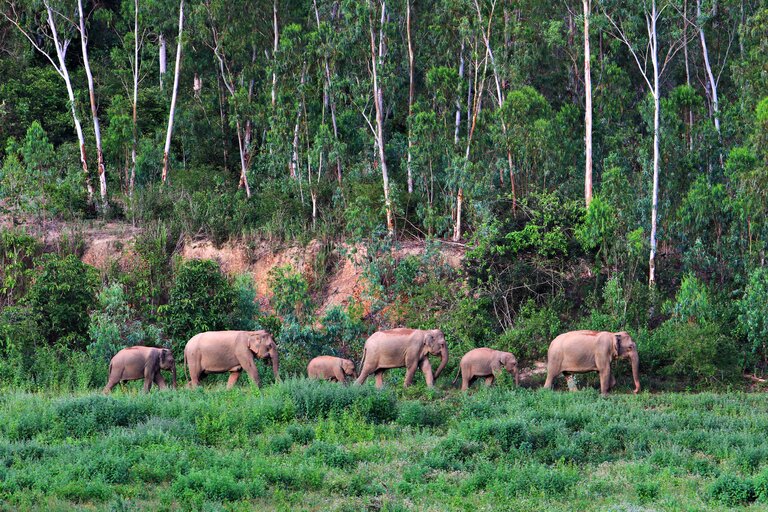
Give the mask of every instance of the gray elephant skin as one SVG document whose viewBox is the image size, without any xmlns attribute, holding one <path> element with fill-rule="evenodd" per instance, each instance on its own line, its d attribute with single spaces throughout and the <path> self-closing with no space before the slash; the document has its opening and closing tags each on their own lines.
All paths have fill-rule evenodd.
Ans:
<svg viewBox="0 0 768 512">
<path fill-rule="evenodd" d="M 198 386 L 201 378 L 208 374 L 229 372 L 230 376 L 227 383 L 227 390 L 234 386 L 244 369 L 251 379 L 257 386 L 261 385 L 257 368 L 254 361 L 254 357 L 271 360 L 275 381 L 279 381 L 279 359 L 276 345 L 271 334 L 263 330 L 255 331 L 212 331 L 200 333 L 191 338 L 187 343 L 184 350 L 184 361 L 189 370 L 190 378 L 188 386 L 193 388 Z"/>
<path fill-rule="evenodd" d="M 119 383 L 126 381 L 144 379 L 143 392 L 149 392 L 153 382 L 161 389 L 167 388 L 166 382 L 161 374 L 160 370 L 170 370 L 172 375 L 172 386 L 176 389 L 176 365 L 171 349 L 140 346 L 135 346 L 120 350 L 110 361 L 108 381 L 103 391 L 105 393 L 111 392 L 112 388 Z"/>
<path fill-rule="evenodd" d="M 502 369 L 507 369 L 505 370 L 514 376 L 516 385 L 519 385 L 519 373 L 517 360 L 513 354 L 488 348 L 478 348 L 469 351 L 462 357 L 457 374 L 453 382 L 455 384 L 458 378 L 460 372 L 462 379 L 462 391 L 467 390 L 474 380 L 478 378 L 485 378 L 486 385 L 491 386 L 494 382 L 496 377 Z"/>
<path fill-rule="evenodd" d="M 616 383 L 610 367 L 612 361 L 616 359 L 628 359 L 631 364 L 636 393 L 640 392 L 639 369 L 639 358 L 636 345 L 628 333 L 624 332 L 602 332 L 582 330 L 569 332 L 560 335 L 553 340 L 548 348 L 547 367 L 547 377 L 544 387 L 551 389 L 555 378 L 562 373 L 566 375 L 596 371 L 599 373 L 601 393 L 605 396 Z"/>
<path fill-rule="evenodd" d="M 345 384 L 347 383 L 346 377 L 350 377 L 354 381 L 357 377 L 354 361 L 347 359 L 331 356 L 318 356 L 311 360 L 307 367 L 308 378 L 335 381 Z"/>
<path fill-rule="evenodd" d="M 434 387 L 434 380 L 438 378 L 448 361 L 448 350 L 443 332 L 439 329 L 425 330 L 402 328 L 379 331 L 371 335 L 366 341 L 364 347 L 360 373 L 356 383 L 362 385 L 371 373 L 376 375 L 376 387 L 383 388 L 383 374 L 387 369 L 405 367 L 407 372 L 404 381 L 404 387 L 411 385 L 416 371 L 419 367 L 425 375 L 427 387 Z M 441 356 L 441 361 L 437 370 L 433 375 L 428 355 Z"/>
</svg>

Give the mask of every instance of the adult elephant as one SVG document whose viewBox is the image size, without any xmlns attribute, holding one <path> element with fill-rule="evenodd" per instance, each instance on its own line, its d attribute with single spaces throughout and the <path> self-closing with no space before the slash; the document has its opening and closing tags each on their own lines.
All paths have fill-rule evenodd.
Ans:
<svg viewBox="0 0 768 512">
<path fill-rule="evenodd" d="M 184 350 L 184 360 L 189 369 L 190 377 L 189 387 L 197 387 L 202 376 L 206 374 L 227 372 L 231 374 L 227 383 L 227 389 L 232 388 L 237 381 L 241 373 L 244 369 L 257 386 L 261 386 L 257 368 L 254 362 L 254 357 L 271 360 L 275 381 L 279 380 L 279 359 L 276 345 L 271 334 L 263 330 L 256 331 L 212 331 L 200 333 L 191 338 L 187 343 Z"/>
<path fill-rule="evenodd" d="M 476 348 L 468 352 L 461 358 L 459 371 L 453 382 L 455 384 L 460 373 L 462 377 L 462 391 L 467 390 L 474 380 L 483 376 L 488 386 L 493 384 L 496 376 L 503 369 L 514 375 L 516 385 L 519 385 L 519 373 L 517 361 L 514 355 L 509 352 L 500 351 L 488 348 Z"/>
<path fill-rule="evenodd" d="M 346 385 L 346 377 L 351 377 L 353 380 L 357 378 L 354 361 L 347 359 L 331 356 L 318 356 L 311 360 L 307 367 L 307 373 L 309 378 L 327 380 L 334 380 Z"/>
<path fill-rule="evenodd" d="M 108 381 L 103 391 L 105 394 L 111 392 L 112 388 L 119 383 L 126 381 L 144 379 L 143 392 L 149 392 L 153 382 L 161 389 L 167 388 L 166 382 L 161 374 L 160 369 L 172 371 L 172 386 L 176 389 L 176 365 L 171 349 L 140 346 L 133 346 L 119 351 L 110 361 Z"/>
<path fill-rule="evenodd" d="M 562 373 L 567 375 L 595 371 L 599 372 L 601 393 L 605 396 L 610 389 L 614 387 L 616 382 L 610 368 L 611 362 L 616 359 L 629 359 L 631 364 L 636 393 L 640 392 L 639 371 L 639 358 L 636 345 L 628 333 L 624 332 L 602 332 L 582 330 L 565 333 L 558 336 L 551 343 L 548 350 L 547 367 L 547 377 L 544 387 L 551 390 L 554 379 Z"/>
<path fill-rule="evenodd" d="M 406 367 L 406 374 L 403 387 L 411 386 L 416 369 L 420 367 L 425 376 L 427 386 L 432 387 L 448 361 L 448 351 L 443 332 L 439 329 L 425 330 L 401 328 L 379 331 L 370 336 L 365 342 L 360 374 L 355 383 L 363 384 L 370 374 L 376 374 L 376 387 L 383 388 L 383 375 L 386 370 L 391 368 Z M 441 357 L 441 361 L 433 377 L 431 366 L 428 358 L 429 354 Z"/>
</svg>

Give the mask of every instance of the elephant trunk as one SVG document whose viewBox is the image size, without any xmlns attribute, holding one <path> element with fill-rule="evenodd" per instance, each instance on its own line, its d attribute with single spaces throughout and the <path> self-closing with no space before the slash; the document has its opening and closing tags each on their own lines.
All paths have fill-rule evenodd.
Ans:
<svg viewBox="0 0 768 512">
<path fill-rule="evenodd" d="M 279 357 L 276 349 L 270 352 L 270 359 L 271 359 L 274 378 L 276 383 L 280 382 L 279 371 Z"/>
<path fill-rule="evenodd" d="M 175 390 L 177 387 L 177 372 L 176 365 L 175 363 L 171 366 L 172 382 L 172 386 Z"/>
<path fill-rule="evenodd" d="M 448 353 L 447 346 L 443 346 L 441 353 L 441 361 L 434 375 L 435 381 L 439 376 L 445 367 L 448 361 Z"/>
<path fill-rule="evenodd" d="M 637 353 L 633 352 L 634 353 L 630 356 L 630 360 L 632 369 L 633 378 L 635 386 L 634 393 L 638 393 L 640 391 L 639 368 L 639 357 Z"/>
<path fill-rule="evenodd" d="M 514 369 L 514 373 L 515 385 L 519 387 L 519 370 L 517 367 Z"/>
</svg>

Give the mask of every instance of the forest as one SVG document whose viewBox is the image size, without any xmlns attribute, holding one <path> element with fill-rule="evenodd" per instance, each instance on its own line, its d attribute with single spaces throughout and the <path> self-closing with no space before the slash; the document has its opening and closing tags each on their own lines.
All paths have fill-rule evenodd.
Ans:
<svg viewBox="0 0 768 512">
<path fill-rule="evenodd" d="M 756 434 L 767 421 L 757 395 L 768 379 L 768 5 L 765 0 L 356 0 L 0 0 L 0 390 L 0 412 L 0 502 L 21 509 L 83 507 L 125 510 L 260 507 L 293 510 L 306 498 L 306 509 L 381 510 L 492 508 L 500 499 L 512 509 L 630 507 L 718 509 L 768 500 L 768 448 Z M 145 345 L 173 349 L 183 386 L 182 354 L 187 341 L 200 331 L 266 329 L 278 346 L 282 384 L 259 362 L 264 388 L 255 390 L 244 376 L 235 390 L 222 390 L 226 376 L 211 376 L 200 391 L 162 392 L 169 409 L 138 393 L 141 384 L 121 385 L 110 398 L 93 395 L 106 384 L 109 360 L 123 347 Z M 387 372 L 385 388 L 308 385 L 303 379 L 309 359 L 325 353 L 360 361 L 364 340 L 376 330 L 399 327 L 442 330 L 451 358 L 433 390 L 417 371 L 414 388 L 402 389 L 402 370 Z M 643 394 L 630 397 L 629 364 L 617 362 L 615 397 L 598 398 L 596 374 L 577 377 L 582 393 L 540 392 L 549 341 L 575 329 L 629 333 L 637 346 Z M 461 355 L 478 346 L 513 352 L 523 375 L 520 389 L 504 377 L 490 390 L 451 390 Z M 307 253 L 255 275 L 216 258 L 185 258 L 185 248 L 200 242 L 240 251 L 252 266 L 268 255 Z M 83 261 L 99 238 L 112 240 L 115 261 L 97 268 Z M 354 292 L 339 298 L 336 277 L 353 267 Z M 601 464 L 624 473 L 625 482 L 606 480 Z M 235 454 L 244 460 L 230 472 L 214 470 Z M 138 448 L 132 458 L 108 458 L 126 447 Z M 42 474 L 43 460 L 58 466 L 58 473 Z M 529 407 L 518 419 L 506 415 Z M 400 445 L 403 430 L 414 436 Z"/>
</svg>

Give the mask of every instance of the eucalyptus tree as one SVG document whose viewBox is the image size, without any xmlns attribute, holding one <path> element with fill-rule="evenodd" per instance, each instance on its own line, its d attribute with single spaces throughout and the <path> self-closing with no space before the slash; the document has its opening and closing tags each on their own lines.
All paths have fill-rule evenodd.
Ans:
<svg viewBox="0 0 768 512">
<path fill-rule="evenodd" d="M 23 34 L 36 50 L 46 58 L 64 81 L 80 150 L 80 160 L 84 174 L 89 202 L 93 203 L 93 190 L 90 179 L 87 162 L 85 140 L 78 112 L 74 89 L 66 60 L 66 54 L 76 30 L 70 19 L 64 14 L 65 10 L 72 11 L 72 6 L 56 3 L 52 0 L 43 0 L 42 4 L 37 3 L 31 4 L 9 0 L 5 0 L 0 14 Z"/>
<path fill-rule="evenodd" d="M 180 0 L 179 5 L 178 32 L 176 57 L 174 75 L 174 83 L 168 119 L 163 156 L 162 183 L 165 184 L 167 180 L 169 164 L 169 155 L 176 105 L 178 90 L 180 69 L 181 65 L 184 15 L 184 0 Z"/>
</svg>

